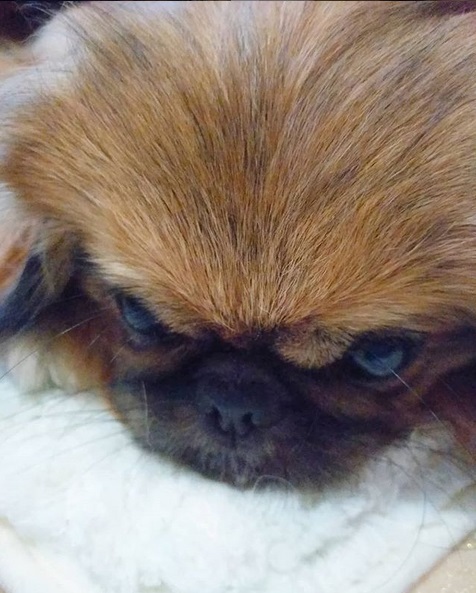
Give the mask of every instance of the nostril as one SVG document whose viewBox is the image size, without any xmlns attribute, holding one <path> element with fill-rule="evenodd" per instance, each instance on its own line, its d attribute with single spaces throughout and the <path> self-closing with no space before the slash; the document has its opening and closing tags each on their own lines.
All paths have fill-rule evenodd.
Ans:
<svg viewBox="0 0 476 593">
<path fill-rule="evenodd" d="M 254 425 L 253 418 L 253 414 L 251 413 L 247 413 L 243 415 L 242 420 L 243 424 L 247 425 L 248 426 L 252 426 Z"/>
<path fill-rule="evenodd" d="M 218 409 L 219 408 L 213 407 L 207 414 L 207 416 L 213 426 L 219 429 L 223 432 L 226 432 L 226 428 L 223 417 Z"/>
<path fill-rule="evenodd" d="M 230 434 L 242 437 L 246 436 L 256 428 L 256 426 L 253 420 L 253 414 L 250 412 L 242 414 L 240 413 L 231 413 L 226 410 L 221 410 L 215 406 L 206 413 L 209 424 L 221 433 L 230 435 Z"/>
<path fill-rule="evenodd" d="M 239 420 L 236 425 L 235 430 L 239 436 L 245 436 L 255 429 L 256 425 L 253 420 L 253 413 L 245 413 Z"/>
</svg>

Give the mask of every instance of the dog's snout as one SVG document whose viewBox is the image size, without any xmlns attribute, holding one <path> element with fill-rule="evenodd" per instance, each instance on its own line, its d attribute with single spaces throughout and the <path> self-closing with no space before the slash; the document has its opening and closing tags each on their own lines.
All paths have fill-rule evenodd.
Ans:
<svg viewBox="0 0 476 593">
<path fill-rule="evenodd" d="M 204 394 L 199 404 L 200 408 L 206 419 L 211 425 L 211 427 L 227 434 L 233 434 L 239 437 L 244 437 L 266 419 L 267 414 L 259 404 L 255 403 L 239 401 L 243 398 L 237 397 L 225 397 L 231 394 L 221 391 L 215 391 L 213 392 Z"/>
<path fill-rule="evenodd" d="M 196 375 L 196 404 L 200 413 L 210 428 L 223 434 L 244 437 L 258 428 L 264 429 L 273 426 L 283 417 L 284 411 L 285 388 L 269 369 L 235 354 L 212 356 L 203 364 Z"/>
</svg>

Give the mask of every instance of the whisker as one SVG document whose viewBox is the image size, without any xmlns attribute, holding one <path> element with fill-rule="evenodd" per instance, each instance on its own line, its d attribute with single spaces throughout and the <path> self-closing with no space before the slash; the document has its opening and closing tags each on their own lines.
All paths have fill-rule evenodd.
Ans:
<svg viewBox="0 0 476 593">
<path fill-rule="evenodd" d="M 98 332 L 91 342 L 90 342 L 86 348 L 87 350 L 91 349 L 94 344 L 105 334 L 108 328 L 106 328 L 100 332 Z"/>
<path fill-rule="evenodd" d="M 124 344 L 118 349 L 110 360 L 109 362 L 112 363 L 116 360 L 121 353 L 127 346 L 129 341 L 128 341 Z"/>
<path fill-rule="evenodd" d="M 149 409 L 146 386 L 144 381 L 142 381 L 142 389 L 144 404 L 144 410 L 146 430 L 146 441 L 149 447 L 152 448 L 150 437 L 150 428 Z"/>
<path fill-rule="evenodd" d="M 398 381 L 402 384 L 414 395 L 419 399 L 421 400 L 422 399 L 420 395 L 413 388 L 393 369 L 389 368 L 388 370 L 393 374 Z"/>
<path fill-rule="evenodd" d="M 267 482 L 278 483 L 285 486 L 285 487 L 293 492 L 298 492 L 298 489 L 290 480 L 283 477 L 277 476 L 270 474 L 263 474 L 258 477 L 255 481 L 251 489 L 252 492 L 254 493 L 259 489 L 262 482 Z"/>
<path fill-rule="evenodd" d="M 92 320 L 97 319 L 101 315 L 94 315 L 77 323 L 62 331 L 56 334 L 52 337 L 46 340 L 39 346 L 35 349 L 29 352 L 26 356 L 21 359 L 1 375 L 0 376 L 0 381 L 4 379 L 7 375 L 24 362 L 31 356 L 37 353 L 44 348 L 45 344 L 51 344 L 55 340 L 65 335 Z"/>
<path fill-rule="evenodd" d="M 124 430 L 121 429 L 91 440 L 87 440 L 82 443 L 63 449 L 60 451 L 56 451 L 49 457 L 42 461 L 50 461 L 78 450 L 85 447 L 89 445 L 107 441 L 109 439 L 124 434 Z M 19 470 L 10 475 L 21 475 L 21 471 L 27 471 L 37 466 L 37 463 L 32 464 L 19 468 Z M 129 441 L 122 446 L 124 447 L 129 446 Z"/>
<path fill-rule="evenodd" d="M 99 465 L 124 450 L 128 447 L 129 443 L 126 443 L 109 452 L 105 455 L 98 459 L 83 471 L 81 475 L 83 476 L 85 475 Z M 138 463 L 144 456 L 144 452 L 139 448 L 137 450 L 137 456 L 134 468 Z"/>
<path fill-rule="evenodd" d="M 409 392 L 413 395 L 421 402 L 425 405 L 425 407 L 429 412 L 434 419 L 440 426 L 445 427 L 445 423 L 442 420 L 426 403 L 420 394 L 416 391 L 395 371 L 390 369 L 392 373 Z"/>
</svg>

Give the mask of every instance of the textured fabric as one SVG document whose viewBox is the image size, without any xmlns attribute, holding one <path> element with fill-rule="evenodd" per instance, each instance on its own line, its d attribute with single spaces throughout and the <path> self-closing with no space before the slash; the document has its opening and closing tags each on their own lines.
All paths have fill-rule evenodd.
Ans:
<svg viewBox="0 0 476 593">
<path fill-rule="evenodd" d="M 449 447 L 443 434 L 416 436 L 409 442 L 386 452 L 368 466 L 358 480 L 349 482 L 344 488 L 305 498 L 294 492 L 241 492 L 208 480 L 141 451 L 96 397 L 85 394 L 72 397 L 55 391 L 31 396 L 19 394 L 6 382 L 0 383 L 0 584 L 10 593 L 290 593 L 334 593 L 339 590 L 351 593 L 402 593 L 476 526 L 475 491 L 467 472 L 458 470 L 446 456 L 431 451 Z"/>
</svg>

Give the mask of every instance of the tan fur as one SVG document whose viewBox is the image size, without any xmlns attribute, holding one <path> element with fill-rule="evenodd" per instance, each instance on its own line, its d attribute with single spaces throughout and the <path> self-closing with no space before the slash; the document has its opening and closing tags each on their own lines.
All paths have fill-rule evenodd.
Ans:
<svg viewBox="0 0 476 593">
<path fill-rule="evenodd" d="M 86 349 L 104 368 L 98 375 L 110 377 L 112 360 L 124 368 L 169 370 L 195 354 L 195 341 L 211 331 L 227 343 L 244 350 L 265 335 L 269 347 L 284 360 L 304 369 L 317 369 L 338 360 L 357 336 L 373 330 L 412 330 L 429 334 L 421 355 L 404 376 L 373 389 L 349 384 L 344 377 L 331 377 L 317 389 L 298 376 L 318 408 L 350 418 L 381 419 L 403 425 L 428 421 L 427 401 L 438 399 L 439 382 L 446 374 L 473 362 L 476 307 L 476 20 L 473 15 L 435 16 L 423 2 L 188 2 L 179 12 L 142 14 L 125 3 L 92 3 L 91 8 L 70 12 L 81 43 L 75 58 L 75 72 L 61 90 L 39 93 L 35 100 L 12 115 L 8 154 L 1 175 L 30 217 L 53 225 L 56 232 L 85 251 L 99 272 L 80 280 L 103 315 L 106 337 Z M 124 331 L 109 295 L 114 286 L 142 298 L 167 326 L 189 338 L 179 350 L 152 349 L 138 353 L 124 344 Z M 58 351 L 81 352 L 94 337 L 95 325 L 72 333 Z M 72 321 L 86 319 L 93 305 L 76 308 Z M 79 384 L 91 382 L 87 365 L 79 373 Z M 402 394 L 388 406 L 381 399 L 397 391 Z M 466 397 L 466 408 L 474 405 L 473 382 Z"/>
</svg>

